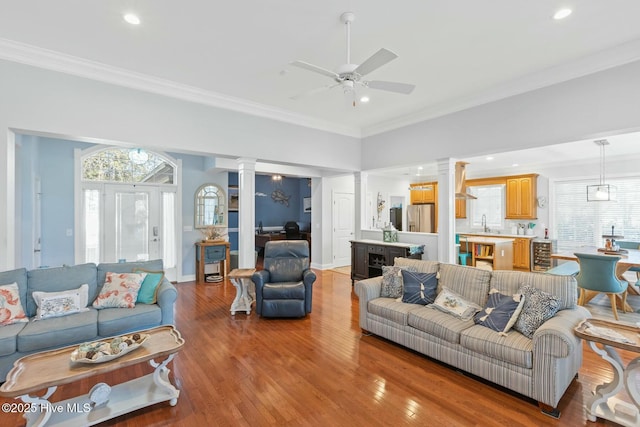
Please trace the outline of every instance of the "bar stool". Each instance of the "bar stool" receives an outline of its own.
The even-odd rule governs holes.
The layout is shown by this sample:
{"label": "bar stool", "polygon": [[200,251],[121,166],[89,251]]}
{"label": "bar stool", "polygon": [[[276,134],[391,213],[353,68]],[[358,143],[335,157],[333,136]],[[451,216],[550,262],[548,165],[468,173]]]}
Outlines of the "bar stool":
{"label": "bar stool", "polygon": [[[459,264],[463,265],[467,265],[467,258],[471,256],[471,254],[469,251],[469,245],[468,240],[466,236],[461,236],[458,234],[456,234],[456,244],[459,245],[460,249],[458,256],[459,260]],[[461,239],[462,241],[463,239],[464,243],[465,252],[462,252]]]}

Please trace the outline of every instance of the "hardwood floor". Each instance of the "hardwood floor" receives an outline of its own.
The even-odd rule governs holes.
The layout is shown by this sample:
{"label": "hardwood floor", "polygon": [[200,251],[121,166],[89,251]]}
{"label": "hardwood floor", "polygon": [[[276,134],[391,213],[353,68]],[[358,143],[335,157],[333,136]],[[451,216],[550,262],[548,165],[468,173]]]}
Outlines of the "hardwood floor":
{"label": "hardwood floor", "polygon": [[[184,283],[177,285],[179,294],[176,310],[176,325],[187,344],[170,365],[171,377],[181,392],[176,407],[162,403],[107,422],[101,425],[124,426],[347,426],[426,425],[463,426],[573,426],[612,425],[599,420],[594,424],[586,420],[583,403],[597,384],[612,377],[608,366],[585,346],[585,362],[578,380],[574,381],[559,404],[562,415],[558,421],[541,414],[535,402],[462,374],[447,366],[375,336],[362,336],[358,323],[357,296],[353,293],[349,276],[331,271],[319,272],[314,289],[313,312],[304,319],[261,319],[255,313],[230,315],[229,308],[236,291],[230,283],[206,284]],[[57,401],[87,392],[96,382],[118,383],[151,370],[149,366],[137,365],[103,376],[60,387],[50,400]],[[20,415],[0,413],[0,424],[4,427],[25,425]],[[622,353],[623,360],[629,361],[634,354]]]}

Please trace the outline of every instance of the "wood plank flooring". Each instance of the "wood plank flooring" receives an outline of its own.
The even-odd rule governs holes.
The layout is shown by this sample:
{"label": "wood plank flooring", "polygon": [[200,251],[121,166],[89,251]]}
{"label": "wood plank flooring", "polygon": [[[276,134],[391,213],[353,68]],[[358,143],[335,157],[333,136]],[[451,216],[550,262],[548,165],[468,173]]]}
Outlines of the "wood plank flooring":
{"label": "wood plank flooring", "polygon": [[[384,426],[392,425],[497,426],[578,426],[613,425],[599,420],[595,424],[586,420],[583,403],[596,385],[612,377],[610,369],[588,347],[584,347],[585,361],[578,380],[574,381],[559,404],[562,415],[558,421],[541,414],[535,402],[465,375],[447,366],[375,336],[362,336],[358,323],[357,296],[353,293],[349,276],[331,271],[317,272],[318,279],[314,288],[313,312],[304,319],[261,319],[255,313],[230,315],[229,308],[236,289],[226,281],[221,284],[182,283],[177,285],[179,295],[176,310],[176,324],[186,341],[185,349],[170,363],[171,377],[181,392],[176,407],[163,403],[103,423],[107,426]],[[97,377],[59,388],[51,399],[57,401],[87,392],[97,382],[117,383],[152,370],[148,365],[137,365],[103,377]],[[0,413],[0,425],[4,427],[25,425],[21,415]],[[634,354],[623,352],[623,358],[627,363]]]}

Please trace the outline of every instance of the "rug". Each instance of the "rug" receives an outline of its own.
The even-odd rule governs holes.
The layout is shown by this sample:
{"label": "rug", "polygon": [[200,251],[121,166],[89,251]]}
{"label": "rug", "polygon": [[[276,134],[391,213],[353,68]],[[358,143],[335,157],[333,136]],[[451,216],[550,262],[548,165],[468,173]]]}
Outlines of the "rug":
{"label": "rug", "polygon": [[[604,294],[600,294],[592,299],[585,307],[589,310],[594,317],[602,318],[610,320],[615,320],[608,296]],[[627,303],[636,311],[631,313],[623,312],[618,306],[618,312],[619,320],[625,322],[635,324],[640,322],[640,296],[636,295],[627,295]]]}

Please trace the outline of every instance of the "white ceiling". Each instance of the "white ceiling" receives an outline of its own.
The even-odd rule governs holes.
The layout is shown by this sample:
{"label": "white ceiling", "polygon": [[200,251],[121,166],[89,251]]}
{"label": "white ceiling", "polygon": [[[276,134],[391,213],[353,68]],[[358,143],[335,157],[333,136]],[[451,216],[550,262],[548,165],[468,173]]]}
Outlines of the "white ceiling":
{"label": "white ceiling", "polygon": [[[94,2],[83,0],[0,0],[0,57],[39,66],[185,98],[353,136],[364,136],[640,59],[640,1],[512,0],[407,0],[393,4],[382,0],[340,0],[308,1],[282,0],[229,2],[157,0],[114,0]],[[292,60],[301,60],[334,70],[346,60],[345,29],[339,18],[344,11],[352,11],[357,15],[351,31],[351,61],[359,63],[384,46],[400,57],[370,74],[366,78],[416,84],[414,93],[405,95],[370,90],[371,103],[351,107],[339,88],[295,101],[289,97],[333,82],[328,78],[288,65]],[[597,158],[599,152],[591,140],[543,149],[497,154],[491,162],[482,157],[470,158],[469,173],[510,168],[513,163],[531,167],[563,161]],[[607,157],[640,155],[638,134],[608,137]],[[573,14],[563,21],[553,21],[552,14],[563,6],[573,8]],[[136,12],[143,23],[133,27],[122,20],[124,12]],[[418,164],[383,173],[415,176]],[[434,165],[425,165],[421,175],[429,175]]]}
{"label": "white ceiling", "polygon": [[[115,73],[122,79],[153,78],[153,82],[204,94],[216,102],[251,111],[269,111],[269,116],[358,136],[382,131],[402,123],[458,109],[640,58],[640,3],[636,0],[597,1],[463,0],[408,0],[394,3],[381,0],[326,0],[322,1],[250,0],[233,2],[156,0],[114,0],[104,1],[68,0],[0,0],[0,58],[36,63],[50,68],[85,69],[86,75]],[[395,51],[400,57],[367,76],[375,80],[387,80],[416,84],[416,90],[409,96],[370,90],[371,103],[352,108],[338,89],[295,101],[289,97],[332,82],[329,78],[287,65],[297,58],[332,70],[345,61],[345,32],[339,16],[348,9],[357,15],[352,28],[352,60],[358,64],[382,47]],[[121,15],[131,10],[139,14],[143,24],[134,27],[124,22]],[[552,14],[562,7],[571,7],[574,14],[562,21],[553,21]]]}

